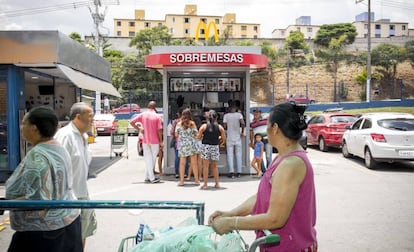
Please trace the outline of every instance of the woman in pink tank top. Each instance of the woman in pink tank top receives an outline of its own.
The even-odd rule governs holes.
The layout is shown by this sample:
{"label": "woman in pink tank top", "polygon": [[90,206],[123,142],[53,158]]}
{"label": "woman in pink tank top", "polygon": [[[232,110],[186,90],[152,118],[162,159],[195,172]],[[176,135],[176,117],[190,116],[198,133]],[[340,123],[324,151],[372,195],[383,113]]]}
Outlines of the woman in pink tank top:
{"label": "woman in pink tank top", "polygon": [[254,230],[258,238],[264,235],[261,230],[267,230],[280,235],[280,243],[261,247],[260,251],[284,251],[288,252],[317,251],[316,226],[316,204],[313,168],[299,142],[302,132],[307,126],[303,114],[306,108],[305,106],[296,105],[285,103],[274,106],[270,112],[267,127],[267,132],[269,143],[278,149],[279,154],[275,158],[261,179],[257,193],[235,208],[229,211],[215,211],[209,218],[209,223],[217,233],[222,234],[235,230]]}

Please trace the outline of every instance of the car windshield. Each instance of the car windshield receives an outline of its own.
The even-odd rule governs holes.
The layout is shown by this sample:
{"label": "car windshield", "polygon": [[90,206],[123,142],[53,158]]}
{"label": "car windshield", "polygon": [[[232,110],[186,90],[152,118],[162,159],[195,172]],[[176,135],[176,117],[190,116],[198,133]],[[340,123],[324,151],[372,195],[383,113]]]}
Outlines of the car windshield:
{"label": "car windshield", "polygon": [[378,120],[378,125],[384,128],[388,129],[404,131],[414,131],[414,119],[402,118],[400,119],[388,119]]}
{"label": "car windshield", "polygon": [[94,120],[97,121],[112,121],[116,118],[111,114],[98,114],[94,116]]}
{"label": "car windshield", "polygon": [[343,115],[341,116],[332,116],[331,119],[331,123],[351,123],[355,122],[357,118],[353,116],[349,116]]}

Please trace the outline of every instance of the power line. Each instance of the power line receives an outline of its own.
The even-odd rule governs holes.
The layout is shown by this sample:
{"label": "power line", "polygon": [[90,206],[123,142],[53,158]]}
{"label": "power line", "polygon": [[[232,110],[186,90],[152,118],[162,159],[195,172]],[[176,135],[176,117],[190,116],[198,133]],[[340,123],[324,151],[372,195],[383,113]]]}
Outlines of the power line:
{"label": "power line", "polygon": [[[60,4],[49,6],[36,7],[25,9],[16,10],[10,11],[4,11],[1,16],[8,17],[17,17],[21,16],[39,14],[49,12],[59,11],[67,9],[75,9],[83,7],[87,7],[95,2],[93,0],[89,0],[87,1],[82,1]],[[102,4],[109,5],[119,5],[119,0],[105,0]]]}

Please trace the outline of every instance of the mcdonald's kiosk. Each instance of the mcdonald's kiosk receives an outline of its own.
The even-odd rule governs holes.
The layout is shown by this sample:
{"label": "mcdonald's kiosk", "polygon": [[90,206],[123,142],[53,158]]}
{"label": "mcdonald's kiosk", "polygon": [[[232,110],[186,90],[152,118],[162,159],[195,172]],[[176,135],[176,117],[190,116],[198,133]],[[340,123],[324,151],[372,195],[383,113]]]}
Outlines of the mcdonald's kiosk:
{"label": "mcdonald's kiosk", "polygon": [[[203,116],[205,110],[213,109],[219,113],[219,123],[222,124],[223,117],[231,103],[237,105],[244,116],[246,124],[245,135],[242,139],[242,174],[250,174],[250,166],[249,128],[250,120],[250,75],[251,71],[267,68],[267,57],[261,54],[261,48],[257,46],[157,46],[152,48],[152,53],[146,57],[145,63],[147,68],[156,69],[163,73],[163,87],[164,137],[164,159],[164,170],[166,174],[175,174],[174,164],[175,156],[174,149],[169,147],[171,139],[169,128],[172,120],[176,118],[176,112],[181,107],[187,107],[191,109],[195,122],[200,125],[205,120]],[[221,155],[217,165],[221,174],[228,174],[226,150],[224,146],[220,146]]]}

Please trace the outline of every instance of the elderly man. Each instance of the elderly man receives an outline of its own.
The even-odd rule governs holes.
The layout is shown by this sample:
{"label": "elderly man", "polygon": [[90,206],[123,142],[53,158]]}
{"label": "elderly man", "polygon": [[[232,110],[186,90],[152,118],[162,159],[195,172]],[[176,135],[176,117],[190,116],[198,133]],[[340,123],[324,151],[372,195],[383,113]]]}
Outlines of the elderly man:
{"label": "elderly man", "polygon": [[[88,132],[93,124],[93,111],[91,107],[85,103],[80,102],[72,105],[70,112],[70,118],[71,122],[56,132],[55,139],[63,145],[70,154],[71,158],[73,173],[73,191],[78,200],[89,200],[89,196],[87,182],[89,166],[91,159],[88,150],[87,132]],[[82,236],[83,246],[85,246],[86,237],[94,235],[97,228],[97,224],[95,212],[93,209],[82,209],[81,212]]]}
{"label": "elderly man", "polygon": [[147,165],[145,182],[154,183],[160,182],[160,179],[155,177],[154,173],[154,169],[156,164],[157,156],[159,152],[160,148],[163,148],[163,135],[162,120],[160,116],[156,113],[156,101],[150,101],[147,106],[148,110],[138,115],[137,117],[130,121],[131,126],[137,129],[139,133],[143,129],[143,151],[145,163]]}

